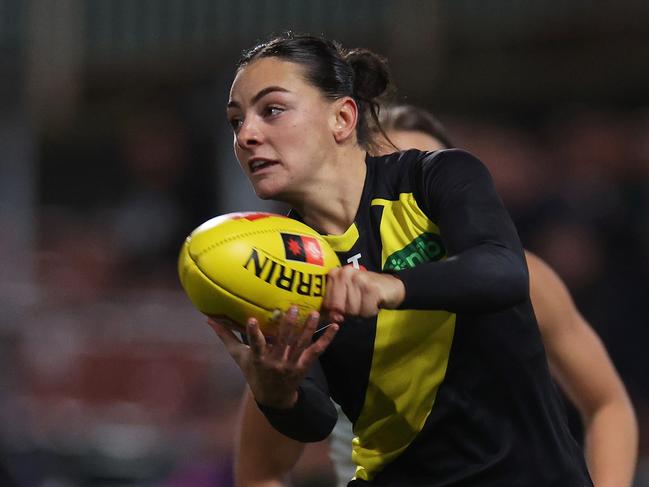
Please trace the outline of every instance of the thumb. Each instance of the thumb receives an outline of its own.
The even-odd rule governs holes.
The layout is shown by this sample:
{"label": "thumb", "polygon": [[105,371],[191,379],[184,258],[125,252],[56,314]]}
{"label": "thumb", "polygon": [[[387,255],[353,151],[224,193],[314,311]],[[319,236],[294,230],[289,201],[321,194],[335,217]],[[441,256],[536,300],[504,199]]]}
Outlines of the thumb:
{"label": "thumb", "polygon": [[247,348],[247,345],[243,344],[235,334],[220,320],[212,318],[208,318],[207,323],[215,332],[224,345],[229,354],[238,362],[238,358],[241,354],[242,350]]}

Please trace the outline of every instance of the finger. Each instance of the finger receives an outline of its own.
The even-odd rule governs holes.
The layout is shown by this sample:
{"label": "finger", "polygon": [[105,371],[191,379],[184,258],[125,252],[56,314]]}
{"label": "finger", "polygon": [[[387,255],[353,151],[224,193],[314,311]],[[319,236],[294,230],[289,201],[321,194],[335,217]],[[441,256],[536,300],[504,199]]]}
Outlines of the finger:
{"label": "finger", "polygon": [[[282,352],[282,358],[285,360],[289,360],[293,350],[296,350],[296,345],[303,330],[304,324],[301,327],[298,321],[299,312],[297,306],[292,306],[289,310],[289,315],[287,318],[285,327],[282,331],[282,335],[281,339],[285,349]],[[309,317],[304,321],[308,321]]]}
{"label": "finger", "polygon": [[377,315],[379,310],[378,306],[379,300],[379,290],[375,282],[369,282],[362,281],[358,287],[359,291],[360,291],[359,296],[361,296],[359,303],[358,315],[364,317],[372,317]]}
{"label": "finger", "polygon": [[331,324],[321,336],[301,354],[298,364],[300,367],[309,368],[314,361],[325,351],[339,330],[339,324]]}
{"label": "finger", "polygon": [[341,322],[344,320],[346,288],[346,285],[342,275],[344,269],[332,269],[327,276],[325,298],[324,296],[322,307],[329,315],[332,321]]}
{"label": "finger", "polygon": [[208,325],[214,330],[225,346],[229,354],[236,360],[241,355],[241,351],[245,349],[246,345],[242,343],[236,335],[219,320],[209,318],[207,321]]}
{"label": "finger", "polygon": [[345,319],[345,316],[339,312],[335,311],[328,311],[323,309],[323,314],[322,312],[323,320],[323,321],[328,323],[332,322],[339,323],[343,323]]}
{"label": "finger", "polygon": [[206,315],[208,318],[208,323],[210,319],[211,320],[220,324],[226,328],[231,329],[229,330],[240,332],[244,332],[244,328],[240,324],[236,322],[224,315]]}
{"label": "finger", "polygon": [[359,315],[364,318],[369,318],[378,315],[379,309],[377,301],[374,297],[369,297],[371,298],[364,299],[362,305]]}
{"label": "finger", "polygon": [[298,342],[302,348],[306,348],[311,344],[313,335],[317,327],[320,315],[316,310],[310,313],[305,322],[304,327],[299,337]]}
{"label": "finger", "polygon": [[302,352],[312,343],[312,337],[319,322],[320,314],[316,311],[312,311],[305,322],[303,330],[291,348],[287,358],[292,361],[297,361]]}
{"label": "finger", "polygon": [[345,298],[345,307],[346,315],[358,316],[361,312],[363,304],[367,297],[363,294],[359,280],[361,278],[354,276],[352,276],[346,289],[347,290]]}
{"label": "finger", "polygon": [[263,334],[259,328],[258,321],[254,318],[249,318],[246,328],[246,332],[249,345],[255,358],[259,358],[265,353],[266,349],[266,342]]}
{"label": "finger", "polygon": [[280,323],[276,337],[275,336],[276,341],[272,347],[271,356],[272,357],[279,360],[285,357],[288,348],[294,341],[294,335],[297,324],[298,308],[292,305],[282,317]]}

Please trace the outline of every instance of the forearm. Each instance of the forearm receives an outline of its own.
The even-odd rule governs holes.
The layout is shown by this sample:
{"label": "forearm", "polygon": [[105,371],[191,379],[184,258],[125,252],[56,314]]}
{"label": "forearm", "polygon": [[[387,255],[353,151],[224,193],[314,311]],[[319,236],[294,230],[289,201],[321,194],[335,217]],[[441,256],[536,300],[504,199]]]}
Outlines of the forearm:
{"label": "forearm", "polygon": [[488,312],[500,310],[516,305],[528,297],[528,276],[522,257],[509,249],[489,243],[475,247],[450,258],[445,261],[429,263],[394,273],[405,284],[405,298],[400,307],[406,309],[444,309],[455,312]]}
{"label": "forearm", "polygon": [[620,400],[602,407],[586,422],[585,445],[587,462],[594,484],[598,487],[628,487],[632,485],[636,464],[637,455],[638,437],[637,425],[632,407],[629,401]]}
{"label": "forearm", "polygon": [[235,487],[288,487],[290,483],[287,478],[282,478],[268,477],[261,475],[257,472],[242,471],[236,473],[236,478]]}
{"label": "forearm", "polygon": [[283,487],[289,485],[288,474],[301,456],[304,445],[281,434],[272,427],[258,408],[251,394],[248,390],[244,397],[234,456],[234,474],[236,487]]}

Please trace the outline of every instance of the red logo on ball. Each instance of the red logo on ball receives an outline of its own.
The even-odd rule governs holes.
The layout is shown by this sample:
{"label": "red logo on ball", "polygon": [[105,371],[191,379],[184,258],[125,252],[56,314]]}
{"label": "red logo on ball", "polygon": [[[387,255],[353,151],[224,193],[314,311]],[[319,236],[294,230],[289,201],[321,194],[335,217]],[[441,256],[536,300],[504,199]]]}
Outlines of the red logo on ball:
{"label": "red logo on ball", "polygon": [[286,259],[295,261],[304,262],[320,266],[324,266],[324,259],[322,249],[317,239],[313,237],[284,233],[281,233],[284,245]]}
{"label": "red logo on ball", "polygon": [[282,216],[280,215],[275,215],[270,213],[260,212],[241,212],[233,214],[232,219],[245,219],[250,221],[254,221],[259,219],[266,218],[274,216]]}

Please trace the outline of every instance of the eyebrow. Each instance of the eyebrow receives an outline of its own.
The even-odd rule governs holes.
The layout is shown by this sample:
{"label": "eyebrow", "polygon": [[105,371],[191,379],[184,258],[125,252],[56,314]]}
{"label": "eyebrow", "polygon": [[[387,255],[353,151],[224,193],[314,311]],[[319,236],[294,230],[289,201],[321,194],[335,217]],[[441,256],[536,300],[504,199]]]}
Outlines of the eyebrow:
{"label": "eyebrow", "polygon": [[[279,86],[270,86],[261,90],[255,95],[252,97],[251,102],[253,104],[257,102],[262,98],[268,94],[274,92],[290,93],[290,90],[284,88]],[[240,106],[238,102],[231,100],[227,103],[227,108],[236,107]]]}

